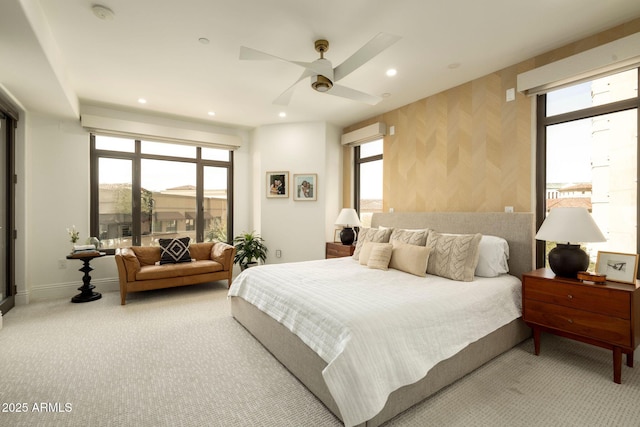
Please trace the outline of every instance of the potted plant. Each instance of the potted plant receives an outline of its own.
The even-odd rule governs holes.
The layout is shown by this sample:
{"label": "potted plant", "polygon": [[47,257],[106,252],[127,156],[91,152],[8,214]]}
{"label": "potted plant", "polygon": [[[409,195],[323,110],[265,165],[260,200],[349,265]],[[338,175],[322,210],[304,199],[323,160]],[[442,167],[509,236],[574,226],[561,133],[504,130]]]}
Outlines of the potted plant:
{"label": "potted plant", "polygon": [[266,259],[268,250],[264,243],[264,240],[254,232],[248,233],[244,232],[233,239],[233,243],[236,249],[236,254],[233,262],[240,265],[241,270],[257,265],[259,260],[265,261]]}

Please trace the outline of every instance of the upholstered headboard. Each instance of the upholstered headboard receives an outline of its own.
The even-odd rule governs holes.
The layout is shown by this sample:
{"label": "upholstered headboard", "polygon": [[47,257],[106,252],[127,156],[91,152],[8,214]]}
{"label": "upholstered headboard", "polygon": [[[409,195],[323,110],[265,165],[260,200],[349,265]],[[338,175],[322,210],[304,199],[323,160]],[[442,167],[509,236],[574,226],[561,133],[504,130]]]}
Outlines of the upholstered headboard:
{"label": "upholstered headboard", "polygon": [[418,229],[427,228],[444,233],[478,233],[503,237],[509,244],[510,257],[508,262],[510,273],[521,279],[522,274],[533,269],[534,243],[534,219],[532,213],[468,212],[404,212],[402,213],[374,213],[372,219],[372,227],[376,228],[380,226],[410,229]]}

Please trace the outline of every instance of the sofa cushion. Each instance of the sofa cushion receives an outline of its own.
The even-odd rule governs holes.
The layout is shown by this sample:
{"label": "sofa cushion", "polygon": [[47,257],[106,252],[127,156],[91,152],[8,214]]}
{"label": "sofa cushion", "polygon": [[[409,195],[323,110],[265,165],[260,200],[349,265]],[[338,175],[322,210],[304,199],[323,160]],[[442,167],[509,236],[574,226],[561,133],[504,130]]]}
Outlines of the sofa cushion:
{"label": "sofa cushion", "polygon": [[161,252],[161,248],[156,246],[132,246],[131,249],[135,254],[141,266],[150,265],[155,265],[160,259]]}
{"label": "sofa cushion", "polygon": [[203,242],[199,243],[192,243],[189,248],[190,253],[192,259],[201,260],[208,260],[212,259],[211,256],[211,251],[214,244],[213,242]]}
{"label": "sofa cushion", "polygon": [[149,280],[169,278],[184,276],[212,273],[219,271],[222,271],[223,267],[220,263],[210,260],[200,260],[202,261],[197,261],[172,264],[156,265],[151,265],[143,266],[136,274],[136,280]]}

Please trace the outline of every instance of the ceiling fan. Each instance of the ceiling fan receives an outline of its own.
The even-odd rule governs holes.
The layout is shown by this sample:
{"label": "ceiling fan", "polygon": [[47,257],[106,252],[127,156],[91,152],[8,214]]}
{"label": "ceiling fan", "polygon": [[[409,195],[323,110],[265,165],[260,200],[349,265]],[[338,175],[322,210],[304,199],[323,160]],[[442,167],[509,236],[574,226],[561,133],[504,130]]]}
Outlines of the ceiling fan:
{"label": "ceiling fan", "polygon": [[296,82],[275,99],[274,104],[283,105],[288,105],[296,85],[301,81],[308,77],[310,78],[311,86],[316,91],[374,105],[381,101],[381,97],[365,93],[360,91],[336,84],[340,80],[398,41],[401,37],[386,33],[379,33],[342,63],[334,68],[329,60],[323,57],[329,46],[329,42],[323,39],[314,41],[315,50],[320,53],[320,57],[312,62],[292,61],[246,47],[240,46],[240,60],[281,60],[304,68],[303,72]]}

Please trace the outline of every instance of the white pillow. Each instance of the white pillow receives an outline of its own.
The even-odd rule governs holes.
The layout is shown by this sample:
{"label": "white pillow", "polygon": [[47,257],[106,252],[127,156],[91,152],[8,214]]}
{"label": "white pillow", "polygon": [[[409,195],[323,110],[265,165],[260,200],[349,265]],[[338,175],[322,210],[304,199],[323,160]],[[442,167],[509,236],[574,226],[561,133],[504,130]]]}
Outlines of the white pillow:
{"label": "white pillow", "polygon": [[509,247],[507,241],[500,237],[488,235],[483,235],[479,244],[479,260],[475,270],[475,276],[484,277],[495,277],[509,272],[508,262],[509,256]]}

